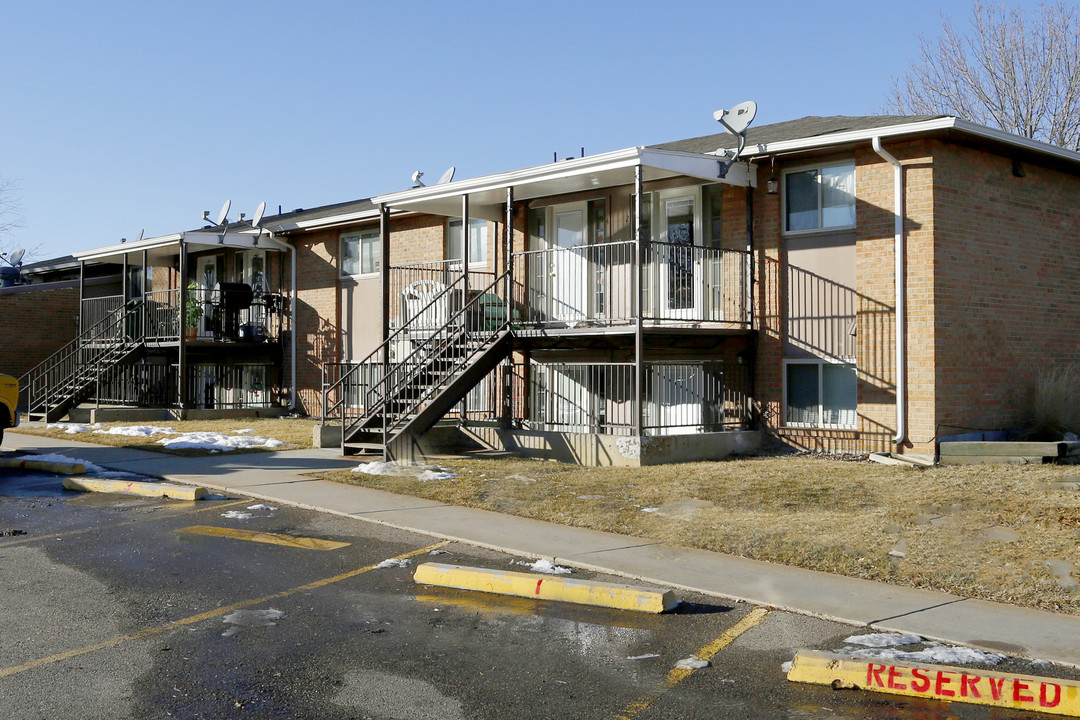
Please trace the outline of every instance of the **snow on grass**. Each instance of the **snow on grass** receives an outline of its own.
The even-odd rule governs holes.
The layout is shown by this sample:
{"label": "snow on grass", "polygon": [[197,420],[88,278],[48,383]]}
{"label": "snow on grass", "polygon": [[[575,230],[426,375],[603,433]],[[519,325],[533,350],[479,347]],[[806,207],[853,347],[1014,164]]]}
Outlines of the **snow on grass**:
{"label": "snow on grass", "polygon": [[572,569],[556,565],[551,560],[545,559],[540,559],[534,562],[512,560],[512,564],[527,565],[533,572],[556,575],[572,573]]}
{"label": "snow on grass", "polygon": [[90,424],[68,423],[50,423],[45,426],[48,429],[60,430],[68,434],[74,434],[78,433],[91,432],[107,427],[105,424],[100,423]]}
{"label": "snow on grass", "polygon": [[399,568],[409,567],[410,561],[407,559],[399,559],[394,558],[381,561],[374,569]]}
{"label": "snow on grass", "polygon": [[444,468],[433,467],[429,466],[375,461],[362,463],[350,471],[352,472],[380,476],[412,476],[422,483],[436,480],[446,480],[458,477],[455,473],[451,472]]}
{"label": "snow on grass", "polygon": [[855,635],[845,638],[844,643],[855,644],[876,648],[895,647],[909,645],[918,644],[923,642],[923,638],[919,635],[908,633],[874,633],[876,634]]}
{"label": "snow on grass", "polygon": [[276,439],[250,435],[231,436],[216,432],[207,432],[203,431],[183,433],[177,436],[160,439],[155,443],[171,449],[206,449],[227,452],[237,449],[258,448],[280,448],[286,444]]}
{"label": "snow on grass", "polygon": [[146,425],[144,426],[125,426],[107,427],[93,430],[93,434],[102,434],[137,437],[146,437],[156,435],[163,435],[178,434],[174,428],[168,427]]}

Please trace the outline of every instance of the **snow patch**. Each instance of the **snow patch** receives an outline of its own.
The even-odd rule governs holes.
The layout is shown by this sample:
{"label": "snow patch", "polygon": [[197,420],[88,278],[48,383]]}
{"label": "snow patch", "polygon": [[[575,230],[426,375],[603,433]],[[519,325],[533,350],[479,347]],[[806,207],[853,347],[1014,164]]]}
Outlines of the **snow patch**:
{"label": "snow patch", "polygon": [[556,575],[563,574],[572,574],[572,569],[556,565],[551,560],[545,559],[541,559],[531,563],[527,561],[513,561],[513,564],[527,565],[533,572]]}
{"label": "snow patch", "polygon": [[99,423],[90,424],[68,423],[48,423],[45,428],[60,430],[68,434],[72,434],[90,432],[107,427],[105,424]]}
{"label": "snow patch", "polygon": [[940,643],[930,642],[925,649],[917,651],[903,651],[890,648],[852,647],[843,648],[840,652],[856,657],[947,664],[979,664],[998,665],[1007,659],[1007,655],[963,647],[947,646]]}
{"label": "snow patch", "polygon": [[44,462],[82,464],[88,473],[95,474],[105,472],[104,468],[85,460],[74,458],[59,454],[41,454],[37,455],[29,455],[23,458],[24,459]]}
{"label": "snow patch", "polygon": [[894,647],[923,643],[923,638],[919,635],[907,633],[877,633],[875,634],[855,635],[845,638],[844,643],[855,644],[877,648]]}
{"label": "snow patch", "polygon": [[445,468],[408,464],[403,464],[388,462],[373,461],[366,463],[362,463],[350,471],[352,472],[380,476],[414,477],[421,482],[452,479],[459,476]]}
{"label": "snow patch", "polygon": [[793,661],[789,661],[782,663],[781,667],[782,671],[786,674],[790,671],[793,665]]}
{"label": "snow patch", "polygon": [[256,504],[247,507],[248,510],[258,510],[275,511],[279,508],[263,504]]}
{"label": "snow patch", "polygon": [[148,425],[142,425],[140,426],[119,426],[96,429],[92,432],[95,434],[101,434],[136,437],[146,437],[154,435],[173,435],[178,434],[174,428]]}
{"label": "snow patch", "polygon": [[627,459],[635,459],[640,457],[641,451],[641,437],[619,437],[616,442],[616,446],[620,454]]}
{"label": "snow patch", "polygon": [[285,616],[285,612],[272,608],[262,610],[239,610],[228,614],[223,617],[223,622],[231,626],[221,636],[230,637],[235,635],[239,632],[241,627],[265,627],[276,626],[278,621]]}
{"label": "snow patch", "polygon": [[680,660],[675,664],[675,668],[687,670],[697,670],[709,666],[710,662],[692,655],[692,656]]}
{"label": "snow patch", "polygon": [[253,513],[236,510],[230,510],[221,514],[221,516],[230,519],[247,520],[253,517]]}
{"label": "snow patch", "polygon": [[653,653],[634,656],[629,656],[625,659],[633,661],[640,660],[657,658],[661,657],[659,654]]}
{"label": "snow patch", "polygon": [[231,436],[215,432],[191,432],[183,433],[176,437],[165,438],[158,440],[157,444],[173,449],[202,449],[217,450],[227,452],[237,449],[256,448],[277,448],[285,446],[283,442],[275,439],[251,435]]}
{"label": "snow patch", "polygon": [[386,559],[375,566],[375,569],[400,568],[408,567],[411,562],[407,559],[401,559],[393,558],[391,559]]}

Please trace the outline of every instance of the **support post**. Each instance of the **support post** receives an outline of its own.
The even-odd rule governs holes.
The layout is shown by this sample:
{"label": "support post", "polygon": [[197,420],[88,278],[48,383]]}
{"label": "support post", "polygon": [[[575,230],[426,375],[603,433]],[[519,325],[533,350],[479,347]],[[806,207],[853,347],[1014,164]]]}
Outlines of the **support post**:
{"label": "support post", "polygon": [[636,279],[635,346],[634,358],[635,368],[635,404],[634,433],[639,437],[643,436],[644,422],[644,376],[643,357],[644,349],[643,326],[643,292],[644,264],[646,260],[646,252],[643,222],[643,169],[639,163],[635,168],[635,214],[634,223]]}
{"label": "support post", "polygon": [[[462,194],[462,221],[461,232],[463,275],[463,289],[462,308],[468,307],[470,296],[469,268],[470,264],[470,243],[469,198],[468,194]],[[467,396],[460,402],[461,408],[460,424],[465,425],[468,420],[468,400]],[[465,333],[468,334],[470,329],[470,321],[467,311],[463,319],[465,324]]]}
{"label": "support post", "polygon": [[[506,315],[506,323],[508,330],[512,321],[513,303],[512,290],[513,256],[512,252],[513,244],[514,194],[512,186],[507,188],[506,195],[506,207],[504,227],[503,252],[504,287],[503,292]],[[513,366],[511,353],[511,363],[503,365],[502,381],[502,405],[501,412],[504,427],[510,427],[512,422],[513,404]]]}
{"label": "support post", "polygon": [[[384,202],[380,207],[380,240],[381,330],[383,349],[381,360],[381,370],[382,383],[385,394],[389,386],[388,382],[389,368],[389,349],[386,345],[390,334],[390,309],[391,305],[389,276],[390,244],[390,220],[389,209]],[[389,398],[385,396],[382,414],[383,460],[388,463],[392,458],[387,438]],[[344,434],[342,440],[343,444],[345,440]]]}
{"label": "support post", "polygon": [[181,409],[187,408],[187,370],[186,311],[188,299],[187,277],[188,263],[188,251],[186,242],[181,238],[180,243],[179,268],[179,290],[178,325],[179,329],[178,338],[178,404]]}

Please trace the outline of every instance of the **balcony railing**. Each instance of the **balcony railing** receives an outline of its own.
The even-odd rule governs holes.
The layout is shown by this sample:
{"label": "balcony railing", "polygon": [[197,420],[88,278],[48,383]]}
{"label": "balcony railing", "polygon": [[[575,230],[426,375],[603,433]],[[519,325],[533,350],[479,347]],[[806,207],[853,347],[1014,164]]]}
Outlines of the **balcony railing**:
{"label": "balcony railing", "polygon": [[[525,280],[515,299],[523,324],[539,326],[623,325],[635,322],[639,309],[636,242],[620,242],[565,248],[552,248],[515,254],[515,263]],[[649,242],[645,245],[642,263],[640,302],[641,317],[648,322],[677,323],[711,323],[748,327],[750,320],[750,265],[748,252],[701,246]]]}
{"label": "balcony railing", "polygon": [[[200,313],[196,322],[195,339],[205,341],[225,341],[240,340],[257,342],[279,338],[287,320],[284,311],[284,303],[280,295],[266,293],[248,294],[242,291],[239,299],[222,290],[193,289],[188,292],[188,303]],[[114,337],[95,339],[100,340],[118,340],[123,338],[161,343],[177,342],[180,336],[181,318],[179,288],[146,292],[141,300],[130,300],[127,305],[138,308],[123,326],[117,325],[112,330]],[[121,295],[82,300],[81,327],[88,328],[116,311],[125,304]]]}
{"label": "balcony railing", "polygon": [[[251,408],[272,406],[277,393],[274,382],[274,369],[264,365],[220,365],[199,363],[187,367],[187,380],[188,396],[183,404],[188,407],[202,409]],[[102,405],[133,405],[141,407],[171,407],[177,404],[179,367],[176,363],[136,363],[110,367],[99,376],[95,393],[87,401]]]}

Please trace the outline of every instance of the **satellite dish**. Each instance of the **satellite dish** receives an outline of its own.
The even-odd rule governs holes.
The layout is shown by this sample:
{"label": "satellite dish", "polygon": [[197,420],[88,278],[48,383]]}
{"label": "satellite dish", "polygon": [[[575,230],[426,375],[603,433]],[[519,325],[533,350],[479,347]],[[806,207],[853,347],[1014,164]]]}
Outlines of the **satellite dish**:
{"label": "satellite dish", "polygon": [[16,266],[20,264],[25,254],[25,249],[20,248],[12,252],[10,256],[7,260],[12,266]]}
{"label": "satellite dish", "polygon": [[264,216],[266,206],[266,202],[261,202],[257,207],[256,211],[251,223],[253,228],[258,228],[259,224]]}
{"label": "satellite dish", "polygon": [[136,241],[135,240],[136,243],[141,242],[144,236],[144,229],[140,229]]}
{"label": "satellite dish", "polygon": [[216,224],[220,226],[226,222],[228,212],[231,206],[231,200],[226,200],[219,214]]}
{"label": "satellite dish", "polygon": [[417,170],[412,174],[411,179],[415,187],[424,187],[425,185],[421,180],[424,174],[422,171]]}
{"label": "satellite dish", "polygon": [[451,167],[447,169],[439,179],[437,183],[439,185],[448,183],[452,181],[455,173],[455,166],[451,166]]}
{"label": "satellite dish", "polygon": [[746,129],[756,116],[757,106],[754,101],[748,101],[735,106],[730,110],[719,110],[714,113],[714,118],[723,125],[731,133],[735,135],[742,135]]}

